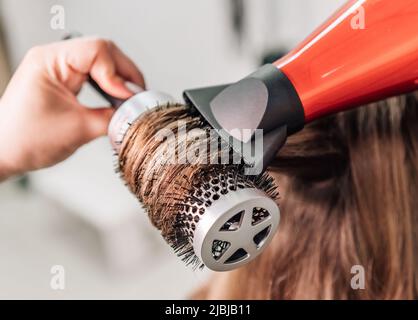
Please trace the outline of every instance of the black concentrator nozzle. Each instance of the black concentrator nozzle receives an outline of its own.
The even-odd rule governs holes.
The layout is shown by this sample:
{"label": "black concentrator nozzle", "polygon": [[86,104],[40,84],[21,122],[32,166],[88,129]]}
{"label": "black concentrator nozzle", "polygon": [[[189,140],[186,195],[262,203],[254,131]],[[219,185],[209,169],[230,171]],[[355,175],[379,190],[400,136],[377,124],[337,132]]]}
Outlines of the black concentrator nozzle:
{"label": "black concentrator nozzle", "polygon": [[[302,104],[293,85],[284,73],[273,65],[267,64],[245,78],[233,84],[194,89],[184,91],[184,97],[186,102],[197,110],[212,127],[217,130],[220,136],[230,144],[233,140],[232,147],[241,154],[245,162],[254,167],[261,168],[263,172],[286,140],[287,136],[303,128],[304,124],[304,113]],[[262,152],[257,152],[256,141],[262,135]],[[256,150],[255,155],[241,150]],[[241,144],[239,150],[233,147]]]}

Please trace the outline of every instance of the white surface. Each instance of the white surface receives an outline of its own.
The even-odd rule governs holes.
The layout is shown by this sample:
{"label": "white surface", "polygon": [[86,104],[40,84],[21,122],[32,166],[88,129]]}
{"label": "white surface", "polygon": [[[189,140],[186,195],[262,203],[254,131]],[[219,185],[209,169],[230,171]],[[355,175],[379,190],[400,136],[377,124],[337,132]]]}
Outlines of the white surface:
{"label": "white surface", "polygon": [[[38,194],[21,190],[12,182],[0,184],[0,299],[147,299],[184,299],[209,276],[208,272],[193,271],[181,262],[153,230],[146,228],[145,237],[154,237],[154,251],[143,257],[141,264],[137,264],[131,269],[118,274],[108,269],[101,243],[101,237],[89,226],[68,211],[60,208]],[[50,283],[52,276],[50,270],[53,265],[62,265],[65,271],[65,290],[51,290]]]}
{"label": "white surface", "polygon": [[31,181],[33,186],[47,196],[63,204],[69,209],[75,212],[80,212],[86,220],[99,226],[105,228],[109,223],[121,221],[131,215],[137,215],[143,212],[140,204],[124,185],[118,175],[114,170],[114,162],[116,160],[107,138],[101,138],[81,148],[68,160],[51,168],[45,169],[31,174]]}

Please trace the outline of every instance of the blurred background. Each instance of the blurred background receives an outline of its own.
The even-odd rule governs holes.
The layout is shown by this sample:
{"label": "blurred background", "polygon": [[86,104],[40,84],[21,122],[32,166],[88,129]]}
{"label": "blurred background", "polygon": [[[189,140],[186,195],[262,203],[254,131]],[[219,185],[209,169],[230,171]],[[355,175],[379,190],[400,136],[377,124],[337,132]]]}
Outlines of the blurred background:
{"label": "blurred background", "polygon": [[[60,165],[0,184],[0,298],[74,299],[185,299],[211,275],[208,271],[194,271],[184,265],[164,242],[157,231],[152,228],[139,204],[130,194],[114,171],[114,158],[108,139],[102,138],[82,148],[72,157]],[[145,74],[148,87],[168,92],[180,100],[183,89],[235,81],[247,75],[262,63],[272,61],[285,53],[305,37],[342,4],[345,0],[146,0],[0,0],[0,95],[13,71],[28,49],[35,45],[58,40],[67,32],[76,31],[112,39],[135,61]],[[65,290],[51,289],[52,267],[59,265],[65,269]],[[79,96],[84,103],[94,106],[105,103],[86,86]],[[53,19],[63,9],[64,25],[57,25]]]}

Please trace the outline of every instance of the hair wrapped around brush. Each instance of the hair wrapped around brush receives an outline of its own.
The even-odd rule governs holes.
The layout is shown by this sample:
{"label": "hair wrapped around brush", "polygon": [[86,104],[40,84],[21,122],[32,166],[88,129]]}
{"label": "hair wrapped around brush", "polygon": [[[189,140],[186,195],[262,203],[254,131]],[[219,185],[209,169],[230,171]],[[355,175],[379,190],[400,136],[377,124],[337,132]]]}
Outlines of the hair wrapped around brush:
{"label": "hair wrapped around brush", "polygon": [[[119,157],[119,170],[123,178],[130,189],[142,203],[153,225],[160,230],[163,237],[186,263],[196,266],[203,266],[194,253],[192,243],[193,233],[199,220],[207,208],[222,195],[239,188],[252,187],[262,190],[274,200],[277,196],[276,187],[271,177],[267,174],[252,176],[243,174],[243,163],[232,162],[232,158],[236,156],[228,146],[224,144],[218,136],[211,134],[209,125],[198,115],[193,114],[189,107],[182,105],[173,105],[156,108],[142,115],[131,127],[127,133],[122,145]],[[229,159],[227,164],[222,164],[225,158]],[[214,150],[210,149],[214,145],[220,145]],[[182,152],[181,148],[185,148],[186,152]],[[190,157],[194,160],[191,164]]]}

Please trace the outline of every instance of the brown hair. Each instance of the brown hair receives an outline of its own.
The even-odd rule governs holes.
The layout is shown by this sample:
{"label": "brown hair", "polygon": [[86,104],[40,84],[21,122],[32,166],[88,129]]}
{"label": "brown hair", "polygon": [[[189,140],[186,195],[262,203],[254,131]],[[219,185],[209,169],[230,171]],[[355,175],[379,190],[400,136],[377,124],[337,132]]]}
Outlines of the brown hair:
{"label": "brown hair", "polygon": [[[183,261],[196,267],[204,267],[194,252],[192,241],[195,228],[207,207],[211,206],[223,194],[247,187],[256,188],[263,191],[274,200],[277,196],[276,187],[271,177],[267,174],[248,176],[242,173],[243,165],[232,162],[234,155],[228,144],[222,143],[219,135],[210,135],[210,126],[202,120],[200,116],[184,105],[169,105],[154,109],[142,115],[130,128],[122,144],[119,157],[118,168],[127,185],[130,189],[142,203],[152,223],[161,233],[163,237]],[[190,155],[196,156],[196,161],[189,163]],[[221,160],[224,154],[228,164],[222,164]],[[184,153],[180,151],[182,143],[187,151]],[[211,149],[214,143],[217,148]],[[180,127],[184,124],[184,132]]]}
{"label": "brown hair", "polygon": [[[276,177],[280,187],[281,222],[278,232],[267,250],[257,259],[241,269],[217,275],[206,290],[199,293],[199,298],[274,299],[368,299],[417,298],[418,198],[416,194],[418,187],[418,107],[416,97],[411,94],[390,99],[326,118],[306,126],[302,131],[289,138],[269,170]],[[185,165],[162,166],[153,161],[161,148],[168,144],[157,143],[153,137],[162,128],[176,129],[176,120],[184,120],[190,129],[206,126],[200,118],[192,115],[181,105],[148,113],[133,125],[123,143],[120,158],[120,169],[129,187],[144,204],[154,225],[160,230],[169,243],[180,249],[178,239],[183,237],[175,217],[190,191],[194,188],[193,182],[201,180],[205,166]],[[363,266],[365,273],[365,290],[355,290],[351,287],[352,269],[356,265]],[[194,259],[189,245],[181,249],[187,261]]]}
{"label": "brown hair", "polygon": [[[278,178],[281,194],[280,202],[282,217],[278,232],[269,248],[256,260],[242,268],[216,277],[201,298],[266,299],[414,299],[418,297],[418,196],[418,106],[415,94],[393,98],[320,120],[307,126],[303,131],[289,138],[271,167],[271,171]],[[351,287],[352,274],[351,270],[354,265],[363,266],[365,273],[365,290],[356,290]]]}

